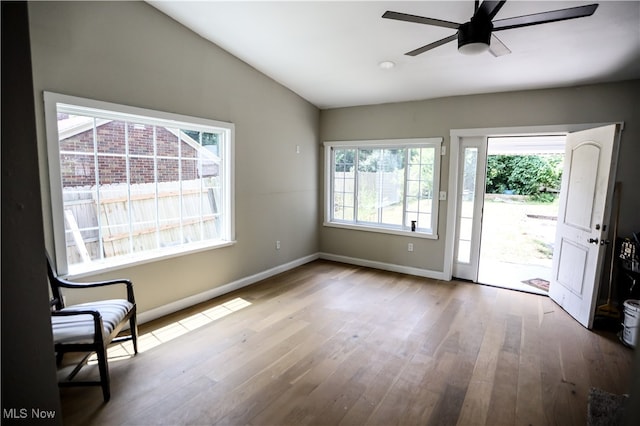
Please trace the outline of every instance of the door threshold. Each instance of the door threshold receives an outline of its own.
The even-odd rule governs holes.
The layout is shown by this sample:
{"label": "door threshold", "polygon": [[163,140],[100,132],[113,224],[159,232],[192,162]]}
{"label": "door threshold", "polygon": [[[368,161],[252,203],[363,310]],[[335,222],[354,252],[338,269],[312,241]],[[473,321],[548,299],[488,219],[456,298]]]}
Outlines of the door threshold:
{"label": "door threshold", "polygon": [[497,284],[493,284],[481,282],[477,282],[477,284],[487,286],[509,290],[517,291],[526,293],[548,297],[548,292],[523,283],[524,284],[509,285]]}

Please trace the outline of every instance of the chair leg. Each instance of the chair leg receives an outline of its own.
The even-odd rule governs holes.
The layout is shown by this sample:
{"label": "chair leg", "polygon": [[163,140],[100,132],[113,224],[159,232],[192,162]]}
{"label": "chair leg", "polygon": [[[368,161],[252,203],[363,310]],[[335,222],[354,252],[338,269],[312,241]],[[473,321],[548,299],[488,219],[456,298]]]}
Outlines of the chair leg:
{"label": "chair leg", "polygon": [[134,355],[138,353],[137,339],[138,335],[137,322],[136,314],[134,313],[130,319],[130,329],[131,337],[134,351]]}
{"label": "chair leg", "polygon": [[101,385],[103,394],[104,402],[108,402],[110,399],[110,379],[109,375],[107,359],[106,349],[103,344],[102,347],[95,353],[97,354]]}

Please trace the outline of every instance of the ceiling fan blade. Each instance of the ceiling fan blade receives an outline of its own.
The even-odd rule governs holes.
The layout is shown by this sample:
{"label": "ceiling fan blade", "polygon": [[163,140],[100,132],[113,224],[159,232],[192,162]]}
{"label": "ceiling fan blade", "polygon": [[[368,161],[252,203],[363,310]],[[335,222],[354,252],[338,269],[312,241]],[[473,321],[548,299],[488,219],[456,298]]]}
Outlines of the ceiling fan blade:
{"label": "ceiling fan blade", "polygon": [[454,40],[457,40],[457,33],[453,35],[432,43],[426,45],[412,51],[405,53],[405,55],[412,56],[416,56],[427,51],[447,43]]}
{"label": "ceiling fan blade", "polygon": [[419,16],[397,12],[390,11],[386,11],[382,16],[383,18],[403,21],[437,26],[455,29],[459,28],[460,24],[452,22]]}
{"label": "ceiling fan blade", "polygon": [[494,34],[492,34],[489,48],[489,52],[495,57],[506,55],[511,53],[510,49]]}
{"label": "ceiling fan blade", "polygon": [[479,8],[474,15],[475,16],[482,14],[490,19],[488,20],[492,20],[503,6],[507,2],[506,1],[483,1]]}
{"label": "ceiling fan blade", "polygon": [[522,27],[566,20],[589,16],[593,14],[599,5],[597,3],[588,5],[539,13],[504,19],[498,20],[493,22],[493,30],[496,31]]}

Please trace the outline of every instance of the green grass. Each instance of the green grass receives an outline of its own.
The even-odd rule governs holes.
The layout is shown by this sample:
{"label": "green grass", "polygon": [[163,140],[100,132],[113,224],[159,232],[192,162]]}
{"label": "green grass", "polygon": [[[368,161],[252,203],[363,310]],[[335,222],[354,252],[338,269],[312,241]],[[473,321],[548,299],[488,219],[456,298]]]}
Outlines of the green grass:
{"label": "green grass", "polygon": [[558,201],[551,203],[534,202],[516,197],[490,195],[485,198],[481,249],[482,255],[497,261],[516,263],[544,265],[550,267],[553,254],[553,247],[555,236],[555,220],[531,217],[531,215],[541,217],[557,217]]}

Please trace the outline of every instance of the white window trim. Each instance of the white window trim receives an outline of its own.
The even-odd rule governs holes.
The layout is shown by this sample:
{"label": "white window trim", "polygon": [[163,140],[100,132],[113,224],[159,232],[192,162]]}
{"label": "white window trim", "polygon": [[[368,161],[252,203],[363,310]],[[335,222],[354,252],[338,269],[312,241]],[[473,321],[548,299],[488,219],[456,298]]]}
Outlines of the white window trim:
{"label": "white window trim", "polygon": [[[429,239],[438,239],[437,231],[439,222],[438,210],[439,204],[440,173],[443,137],[438,137],[427,138],[391,139],[369,140],[329,141],[324,141],[324,217],[323,226],[337,228],[356,230]],[[434,177],[433,181],[434,197],[439,197],[434,200],[432,214],[434,219],[432,233],[409,231],[381,225],[338,222],[331,221],[331,215],[333,187],[333,183],[331,166],[332,162],[332,148],[393,147],[425,146],[426,145],[433,146],[435,150],[434,157]]]}
{"label": "white window trim", "polygon": [[[76,277],[117,269],[216,248],[224,247],[235,244],[235,206],[234,149],[235,125],[231,123],[101,101],[43,91],[49,170],[50,193],[56,269],[60,275],[66,275]],[[71,275],[67,262],[63,206],[62,183],[59,155],[59,138],[57,122],[57,104],[64,104],[67,110],[78,107],[78,113],[85,114],[89,111],[94,117],[110,119],[119,118],[128,121],[134,120],[139,123],[206,131],[213,127],[221,129],[225,132],[226,143],[221,147],[221,173],[225,174],[228,190],[223,194],[224,200],[222,218],[229,223],[223,223],[221,228],[227,231],[223,240],[210,241],[156,251],[150,251],[111,260],[95,261],[88,265],[74,265]]]}

